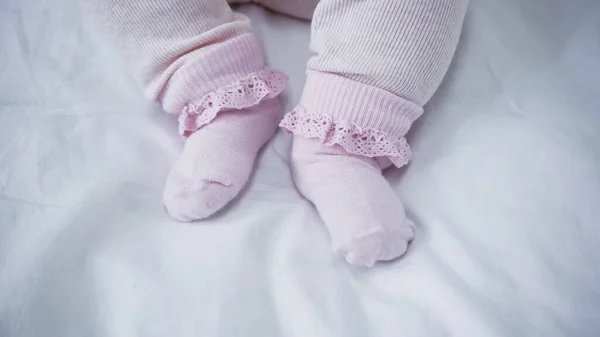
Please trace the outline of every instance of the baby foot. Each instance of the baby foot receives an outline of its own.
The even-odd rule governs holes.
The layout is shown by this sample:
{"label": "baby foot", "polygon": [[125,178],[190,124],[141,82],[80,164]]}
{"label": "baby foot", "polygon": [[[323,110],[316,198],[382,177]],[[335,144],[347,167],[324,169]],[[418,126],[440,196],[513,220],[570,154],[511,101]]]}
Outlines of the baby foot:
{"label": "baby foot", "polygon": [[406,252],[408,244],[414,237],[413,222],[406,217],[402,203],[389,184],[381,174],[381,167],[375,159],[349,154],[340,145],[328,146],[315,139],[308,139],[295,135],[292,150],[292,168],[295,182],[298,189],[306,198],[314,204],[331,235],[333,250],[344,256],[349,263],[357,265],[371,266],[377,261],[390,260],[400,256]]}
{"label": "baby foot", "polygon": [[168,176],[163,196],[163,201],[170,216],[179,221],[192,221],[209,217],[230,202],[241,190],[247,182],[252,170],[256,156],[262,146],[268,141],[275,131],[280,114],[280,104],[276,98],[263,101],[254,107],[220,113],[210,122],[191,135],[187,141],[183,151]]}

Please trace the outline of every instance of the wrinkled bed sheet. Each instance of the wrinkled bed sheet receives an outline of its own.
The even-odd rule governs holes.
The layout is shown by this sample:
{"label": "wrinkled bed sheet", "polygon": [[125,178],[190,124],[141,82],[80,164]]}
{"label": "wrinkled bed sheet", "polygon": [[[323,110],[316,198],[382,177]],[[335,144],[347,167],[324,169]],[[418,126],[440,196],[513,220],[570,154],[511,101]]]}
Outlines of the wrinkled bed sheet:
{"label": "wrinkled bed sheet", "polygon": [[[410,135],[415,155],[411,167],[386,173],[418,225],[418,237],[405,258],[370,270],[353,268],[329,252],[327,233],[313,208],[296,193],[287,166],[290,136],[280,131],[263,152],[254,179],[242,198],[216,218],[190,225],[171,221],[160,204],[164,179],[182,146],[176,131],[176,121],[145,100],[120,61],[72,1],[10,0],[0,3],[0,337],[137,336],[511,336],[599,336],[600,325],[600,5],[597,1],[502,0],[473,0],[457,55],[445,82]],[[240,9],[252,17],[265,46],[270,64],[289,73],[291,85],[284,99],[288,109],[298,100],[302,88],[309,35],[308,24],[250,7]]]}

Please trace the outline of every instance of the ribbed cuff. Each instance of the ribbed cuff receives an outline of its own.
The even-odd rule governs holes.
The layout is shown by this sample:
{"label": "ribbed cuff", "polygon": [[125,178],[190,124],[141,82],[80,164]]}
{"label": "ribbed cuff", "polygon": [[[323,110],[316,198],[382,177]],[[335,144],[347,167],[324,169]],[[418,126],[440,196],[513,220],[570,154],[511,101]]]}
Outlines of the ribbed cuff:
{"label": "ribbed cuff", "polygon": [[262,49],[254,34],[247,33],[218,44],[204,47],[200,50],[194,52],[193,59],[181,65],[168,80],[159,96],[165,111],[174,114],[179,114],[185,105],[195,101],[218,88],[229,85],[253,73],[264,69],[264,59]]}
{"label": "ribbed cuff", "polygon": [[387,91],[333,74],[308,70],[307,79],[300,102],[300,106],[310,113],[329,116],[335,121],[342,121],[354,124],[363,129],[375,129],[383,132],[393,138],[399,138],[405,136],[412,124],[423,112],[422,107]]}

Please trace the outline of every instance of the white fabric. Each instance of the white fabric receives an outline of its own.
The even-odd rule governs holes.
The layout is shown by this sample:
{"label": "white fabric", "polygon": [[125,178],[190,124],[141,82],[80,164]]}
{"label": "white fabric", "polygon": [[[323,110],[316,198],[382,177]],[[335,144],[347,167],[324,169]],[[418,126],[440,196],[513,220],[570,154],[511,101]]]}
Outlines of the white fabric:
{"label": "white fabric", "polygon": [[[595,1],[503,0],[473,0],[467,17],[464,34],[452,71],[410,135],[415,159],[409,168],[388,173],[418,226],[417,239],[404,259],[368,270],[352,268],[329,252],[327,233],[312,207],[295,192],[286,163],[290,137],[280,132],[265,151],[252,184],[242,199],[217,218],[192,225],[171,221],[162,208],[160,199],[164,180],[181,147],[174,120],[146,101],[103,41],[92,35],[73,2],[14,1],[0,3],[0,336],[104,336],[595,336],[600,329],[600,231],[600,65],[600,5]],[[308,25],[252,7],[247,9],[266,45],[269,64],[288,72],[292,80],[284,103],[291,108],[300,97],[309,33]]]}

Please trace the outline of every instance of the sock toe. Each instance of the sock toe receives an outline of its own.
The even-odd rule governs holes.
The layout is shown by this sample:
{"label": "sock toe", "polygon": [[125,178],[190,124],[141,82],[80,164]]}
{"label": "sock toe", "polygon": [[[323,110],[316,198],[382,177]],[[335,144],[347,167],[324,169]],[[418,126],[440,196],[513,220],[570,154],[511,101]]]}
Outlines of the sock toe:
{"label": "sock toe", "polygon": [[189,188],[180,188],[179,190],[171,192],[166,189],[163,198],[163,202],[170,216],[178,221],[187,222],[207,218],[222,208],[238,195],[238,190],[231,185],[227,185],[214,181],[201,180],[196,186]]}
{"label": "sock toe", "polygon": [[369,267],[373,266],[376,261],[387,261],[392,260],[404,254],[408,248],[408,243],[414,238],[414,231],[411,221],[407,219],[412,225],[406,226],[400,226],[394,227],[395,231],[391,232],[387,232],[383,230],[384,226],[377,226],[377,229],[357,235],[347,242],[339,246],[335,251],[339,254],[345,257],[348,263],[355,265],[360,265]]}

